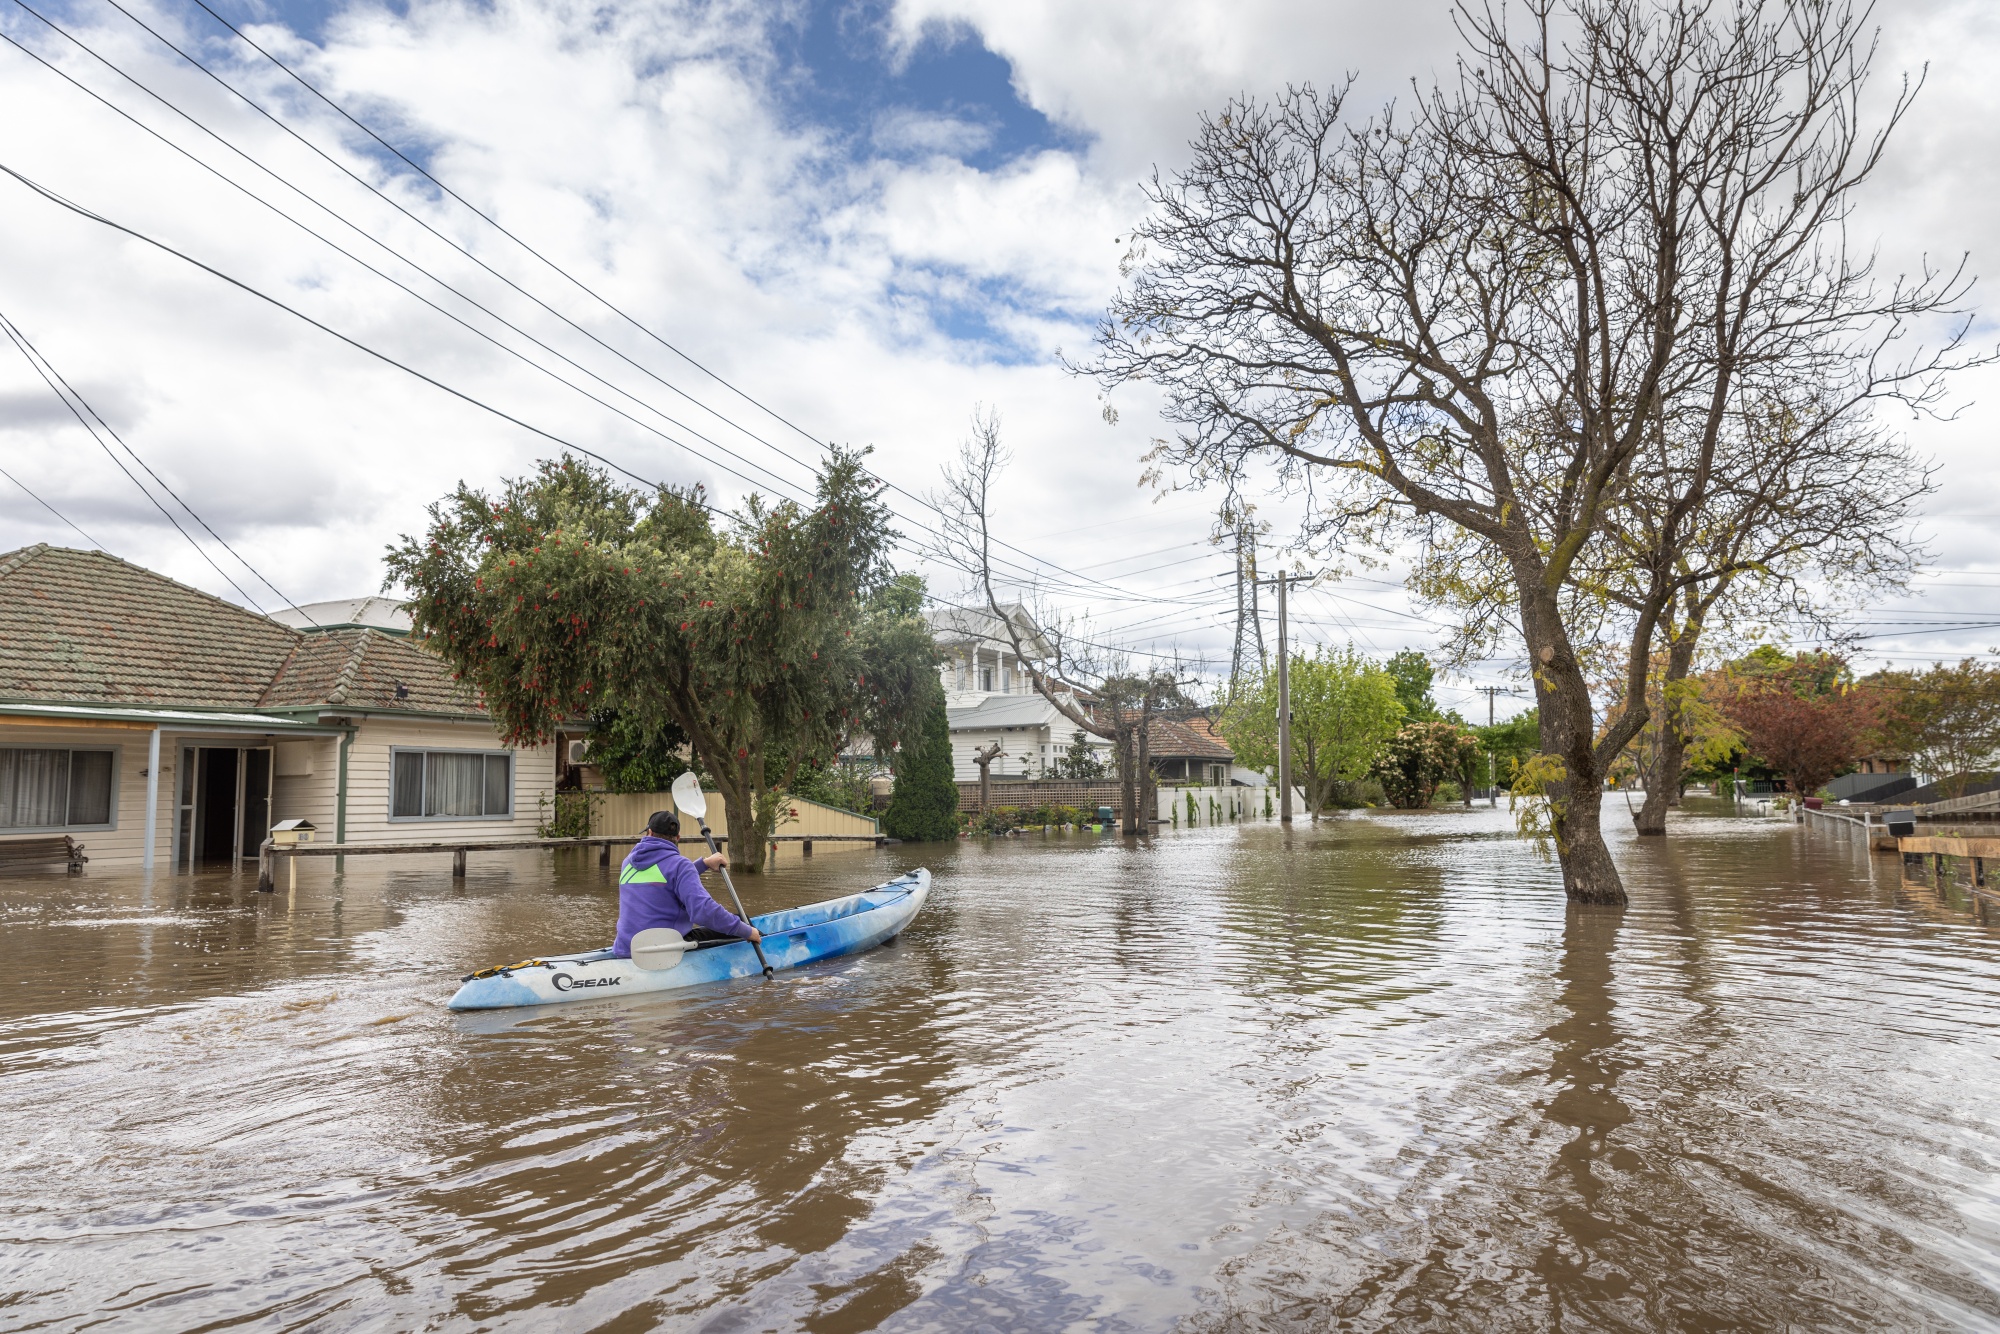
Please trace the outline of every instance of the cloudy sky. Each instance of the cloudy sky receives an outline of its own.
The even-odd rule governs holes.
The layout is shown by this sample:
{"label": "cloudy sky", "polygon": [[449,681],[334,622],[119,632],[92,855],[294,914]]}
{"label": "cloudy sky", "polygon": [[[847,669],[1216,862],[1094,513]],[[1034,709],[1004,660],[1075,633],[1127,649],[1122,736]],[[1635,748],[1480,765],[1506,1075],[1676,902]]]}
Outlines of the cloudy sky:
{"label": "cloudy sky", "polygon": [[[1060,371],[1058,352],[1086,353],[1149,171],[1178,165],[1199,114],[1234,94],[1356,74],[1360,101],[1374,103],[1447,66],[1454,44],[1442,3],[1168,0],[1143,5],[984,0],[830,3],[345,3],[208,0],[221,14],[462,198],[450,199],[188,0],[15,0],[1,22],[0,164],[76,204],[181,251],[423,375],[647,479],[705,483],[721,500],[806,486],[818,440],[872,445],[914,543],[928,527],[920,501],[981,403],[999,412],[1014,457],[999,503],[1001,531],[1051,594],[1120,644],[1226,663],[1233,605],[1230,557],[1205,543],[1218,496],[1141,489],[1138,460],[1159,428],[1143,395],[1122,395],[1109,425],[1094,387]],[[94,441],[11,342],[0,354],[0,546],[97,541],[116,554],[261,607],[376,591],[382,549],[459,480],[489,486],[557,447],[172,256],[0,179],[0,311],[132,449]],[[1880,12],[1885,78],[1928,68],[1928,84],[1857,222],[1891,269],[1970,250],[1987,308],[2000,314],[1999,21],[1990,4],[1902,1]],[[1922,529],[1935,555],[1917,592],[1859,616],[1863,663],[1912,662],[2000,644],[1995,371],[1958,381],[1959,419],[1906,424],[1945,482]],[[1301,635],[1384,652],[1432,643],[1438,627],[1412,612],[1391,571],[1300,596]],[[1471,714],[1475,684],[1509,682],[1504,661],[1474,671],[1442,694]],[[1290,509],[1274,497],[1265,507],[1282,539]]]}

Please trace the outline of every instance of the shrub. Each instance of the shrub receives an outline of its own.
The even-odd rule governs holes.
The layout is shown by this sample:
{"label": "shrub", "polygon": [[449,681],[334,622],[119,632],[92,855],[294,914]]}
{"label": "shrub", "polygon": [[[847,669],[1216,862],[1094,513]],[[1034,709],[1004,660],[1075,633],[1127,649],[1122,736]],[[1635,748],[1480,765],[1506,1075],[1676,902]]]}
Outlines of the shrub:
{"label": "shrub", "polygon": [[897,752],[894,764],[896,780],[891,800],[881,820],[885,835],[907,841],[939,841],[954,838],[959,828],[958,789],[954,780],[947,713],[942,689],[935,692],[914,745],[906,745]]}

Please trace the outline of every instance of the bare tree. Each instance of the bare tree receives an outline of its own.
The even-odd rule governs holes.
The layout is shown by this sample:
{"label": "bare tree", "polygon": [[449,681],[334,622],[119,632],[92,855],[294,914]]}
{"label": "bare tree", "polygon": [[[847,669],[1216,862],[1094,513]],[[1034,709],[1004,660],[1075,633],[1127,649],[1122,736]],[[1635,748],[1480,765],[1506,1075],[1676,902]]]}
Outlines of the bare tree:
{"label": "bare tree", "polygon": [[996,741],[975,751],[972,757],[979,770],[980,814],[985,816],[991,809],[991,785],[990,766],[993,761],[1006,753],[1001,743]]}
{"label": "bare tree", "polygon": [[[1314,497],[1317,541],[1391,546],[1468,534],[1504,569],[1536,687],[1550,823],[1572,901],[1620,904],[1626,895],[1599,828],[1604,775],[1648,718],[1645,689],[1661,619],[1691,582],[1685,557],[1704,529],[1733,408],[1810,383],[1829,414],[1890,398],[1922,411],[1937,404],[1943,373],[1978,359],[1964,351],[1963,267],[1881,283],[1844,239],[1853,199],[1911,100],[1907,84],[1872,131],[1861,106],[1873,53],[1854,8],[1837,0],[1527,0],[1513,13],[1462,0],[1454,13],[1467,47],[1456,79],[1419,96],[1413,117],[1347,122],[1340,95],[1295,88],[1269,104],[1241,99],[1202,124],[1189,168],[1151,189],[1155,212],[1134,234],[1127,282],[1100,331],[1099,380],[1160,384],[1179,435],[1159,446],[1156,464],[1236,479],[1261,458]],[[1675,451],[1649,504],[1655,529],[1621,619],[1625,710],[1599,729],[1589,662],[1608,602],[1581,584],[1618,559],[1613,531],[1651,439]],[[1899,352],[1917,327],[1943,319],[1937,347]]]}
{"label": "bare tree", "polygon": [[1004,638],[1038,694],[1079,730],[1112,742],[1121,789],[1121,831],[1129,836],[1149,833],[1154,802],[1149,737],[1153,717],[1163,708],[1182,699],[1182,675],[1169,667],[1135,669],[1127,655],[1077,634],[1065,620],[1040,607],[1025,625],[1018,606],[999,599],[991,526],[992,483],[1008,462],[996,411],[977,411],[971,437],[962,443],[956,463],[945,470],[943,490],[929,499],[941,518],[925,549],[932,558],[963,573],[996,638]]}

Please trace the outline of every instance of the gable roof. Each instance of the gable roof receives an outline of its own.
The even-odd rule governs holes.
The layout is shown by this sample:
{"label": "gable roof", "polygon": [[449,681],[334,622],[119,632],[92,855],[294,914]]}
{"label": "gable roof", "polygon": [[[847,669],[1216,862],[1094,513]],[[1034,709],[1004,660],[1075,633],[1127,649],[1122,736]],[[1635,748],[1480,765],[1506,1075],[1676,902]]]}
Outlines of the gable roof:
{"label": "gable roof", "polygon": [[[106,553],[42,545],[0,554],[0,701],[246,709],[323,706],[459,714],[483,712],[438,658],[409,642],[367,629],[309,635]],[[394,695],[398,683],[406,687],[405,699]]]}

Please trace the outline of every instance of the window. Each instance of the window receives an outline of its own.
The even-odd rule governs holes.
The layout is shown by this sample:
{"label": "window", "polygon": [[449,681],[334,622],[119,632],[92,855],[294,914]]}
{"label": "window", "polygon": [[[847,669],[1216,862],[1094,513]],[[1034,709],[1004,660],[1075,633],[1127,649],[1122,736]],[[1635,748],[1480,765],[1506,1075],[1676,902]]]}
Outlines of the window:
{"label": "window", "polygon": [[982,692],[991,692],[993,688],[993,670],[988,667],[982,667],[979,671],[980,683],[979,687]]}
{"label": "window", "polygon": [[392,754],[391,819],[507,819],[512,813],[512,753],[500,752],[428,751],[393,749]]}
{"label": "window", "polygon": [[0,830],[87,828],[113,828],[114,790],[114,752],[108,749],[56,749],[0,748]]}

